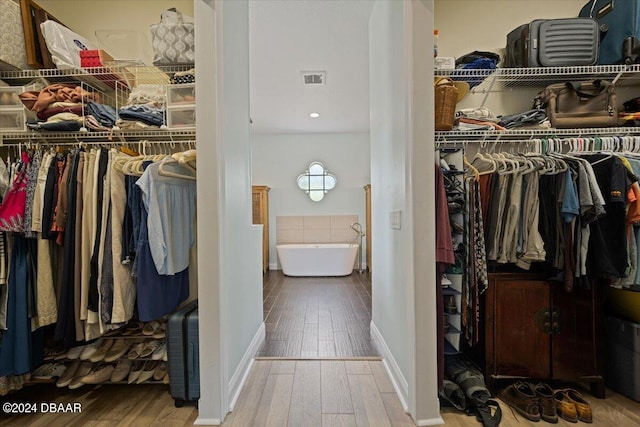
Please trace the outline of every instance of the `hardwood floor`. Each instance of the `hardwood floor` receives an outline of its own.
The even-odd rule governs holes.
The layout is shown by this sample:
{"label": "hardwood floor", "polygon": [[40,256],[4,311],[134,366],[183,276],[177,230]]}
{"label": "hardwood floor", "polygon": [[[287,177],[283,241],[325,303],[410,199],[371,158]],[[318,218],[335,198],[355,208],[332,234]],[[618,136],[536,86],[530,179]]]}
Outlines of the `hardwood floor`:
{"label": "hardwood floor", "polygon": [[[233,412],[228,414],[222,426],[242,427],[266,426],[289,427],[315,426],[320,427],[371,426],[414,427],[411,417],[405,414],[380,361],[296,360],[256,360],[254,364]],[[82,413],[58,413],[0,416],[0,426],[34,427],[39,426],[101,426],[108,427],[149,426],[176,427],[191,426],[197,417],[197,411],[192,405],[176,409],[168,391],[168,385],[119,385],[85,386],[77,390],[59,389],[50,384],[31,386],[0,399],[1,402],[32,402],[81,403]],[[607,399],[596,399],[584,393],[592,408],[594,417],[593,427],[625,427],[640,426],[640,404],[607,389]],[[464,427],[476,427],[481,426],[474,417],[449,408],[443,408],[441,415],[447,426]],[[500,402],[503,414],[502,427],[527,427],[551,425],[545,422],[533,423],[514,413],[504,404]],[[556,426],[580,426],[561,420]]]}
{"label": "hardwood floor", "polygon": [[378,355],[371,342],[369,331],[371,316],[371,284],[367,274],[354,273],[345,277],[287,277],[278,270],[265,274],[263,299],[266,340],[255,356],[262,357],[322,358],[374,357]]}

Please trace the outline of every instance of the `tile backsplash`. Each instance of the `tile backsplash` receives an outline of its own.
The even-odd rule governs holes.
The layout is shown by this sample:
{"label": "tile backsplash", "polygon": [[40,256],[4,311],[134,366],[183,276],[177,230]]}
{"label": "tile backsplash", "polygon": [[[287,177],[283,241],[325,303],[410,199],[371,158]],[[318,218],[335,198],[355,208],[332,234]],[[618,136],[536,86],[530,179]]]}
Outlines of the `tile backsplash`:
{"label": "tile backsplash", "polygon": [[290,243],[351,243],[357,235],[349,226],[358,221],[358,215],[341,215],[331,216],[328,215],[324,216],[276,216],[276,238],[277,244]]}

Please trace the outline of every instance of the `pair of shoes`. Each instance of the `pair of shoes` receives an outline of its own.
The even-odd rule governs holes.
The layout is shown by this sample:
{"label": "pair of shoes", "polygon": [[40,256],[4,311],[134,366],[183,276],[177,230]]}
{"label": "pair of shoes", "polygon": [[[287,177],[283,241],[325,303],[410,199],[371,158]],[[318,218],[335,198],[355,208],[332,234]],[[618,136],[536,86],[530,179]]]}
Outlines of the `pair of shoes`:
{"label": "pair of shoes", "polygon": [[128,351],[132,344],[134,344],[131,339],[119,338],[115,340],[112,346],[106,354],[104,358],[104,362],[112,362],[117,360],[124,356]]}
{"label": "pair of shoes", "polygon": [[152,336],[160,327],[160,322],[154,320],[145,324],[142,330],[143,335],[148,336]]}
{"label": "pair of shoes", "polygon": [[558,415],[567,421],[572,422],[576,422],[579,420],[586,423],[592,423],[593,421],[592,411],[589,404],[577,390],[568,388],[566,389],[555,390],[553,394]]}
{"label": "pair of shoes", "polygon": [[133,364],[131,360],[123,359],[118,361],[118,363],[112,373],[110,380],[114,383],[120,382],[127,378],[129,374]]}
{"label": "pair of shoes", "polygon": [[166,326],[167,326],[166,322],[162,322],[164,323],[161,323],[157,330],[152,334],[153,338],[160,339],[162,339],[166,337]]}
{"label": "pair of shoes", "polygon": [[102,361],[105,357],[111,348],[115,340],[109,339],[104,339],[97,347],[95,351],[89,358],[90,361],[94,363]]}
{"label": "pair of shoes", "polygon": [[106,341],[108,341],[101,338],[85,346],[84,347],[79,357],[80,360],[88,360],[92,357],[93,357],[96,352],[101,345]]}
{"label": "pair of shoes", "polygon": [[31,377],[34,379],[49,380],[53,378],[62,376],[66,369],[65,365],[62,363],[45,363],[32,372]]}
{"label": "pair of shoes", "polygon": [[157,364],[157,365],[153,373],[153,379],[156,381],[162,381],[167,374],[168,366],[167,368],[167,363],[163,361],[162,361]]}
{"label": "pair of shoes", "polygon": [[443,401],[448,403],[457,409],[463,411],[467,408],[467,403],[465,395],[462,389],[454,382],[447,379],[443,379],[443,388],[439,391],[439,395],[443,400]]}
{"label": "pair of shoes", "polygon": [[525,381],[517,381],[498,392],[498,397],[524,417],[529,420],[535,422],[540,421],[541,417],[540,410],[540,400],[537,396],[535,390],[531,384]]}
{"label": "pair of shoes", "polygon": [[130,384],[135,383],[139,384],[144,382],[148,380],[153,377],[156,368],[158,363],[157,361],[137,361],[133,366],[130,371],[128,378],[128,383]]}
{"label": "pair of shoes", "polygon": [[79,365],[68,386],[69,389],[76,389],[81,387],[85,384],[82,379],[89,374],[92,370],[94,366],[91,362],[85,361],[81,361]]}
{"label": "pair of shoes", "polygon": [[167,347],[166,342],[163,342],[155,349],[151,355],[151,359],[154,360],[163,360],[166,356],[166,349]]}
{"label": "pair of shoes", "polygon": [[152,340],[144,344],[144,346],[141,351],[140,353],[140,357],[146,358],[152,356],[153,353],[158,349],[161,344],[160,341],[156,340]]}
{"label": "pair of shoes", "polygon": [[448,314],[456,314],[458,311],[455,295],[445,295],[444,298],[444,312]]}
{"label": "pair of shoes", "polygon": [[104,365],[97,365],[92,369],[90,373],[81,378],[81,382],[84,384],[100,384],[109,381],[114,371],[114,366],[109,364]]}

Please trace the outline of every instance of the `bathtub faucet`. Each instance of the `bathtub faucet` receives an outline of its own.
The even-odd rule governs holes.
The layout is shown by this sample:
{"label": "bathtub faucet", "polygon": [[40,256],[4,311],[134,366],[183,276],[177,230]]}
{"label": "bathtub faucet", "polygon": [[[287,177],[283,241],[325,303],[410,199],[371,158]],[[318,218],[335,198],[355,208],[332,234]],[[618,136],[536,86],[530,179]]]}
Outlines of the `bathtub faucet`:
{"label": "bathtub faucet", "polygon": [[362,268],[362,239],[365,235],[362,230],[361,223],[356,222],[352,224],[351,223],[350,228],[357,233],[356,237],[352,240],[351,245],[357,244],[355,243],[359,238],[358,253],[359,262],[358,265],[358,272],[362,274],[364,270]]}

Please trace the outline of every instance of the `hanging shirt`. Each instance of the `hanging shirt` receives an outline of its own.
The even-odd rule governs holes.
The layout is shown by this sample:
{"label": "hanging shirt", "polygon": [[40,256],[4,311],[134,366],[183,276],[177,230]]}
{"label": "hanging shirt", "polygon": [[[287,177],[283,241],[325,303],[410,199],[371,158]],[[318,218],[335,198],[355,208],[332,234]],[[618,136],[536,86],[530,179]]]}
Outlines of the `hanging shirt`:
{"label": "hanging shirt", "polygon": [[[195,241],[194,222],[196,207],[196,183],[192,180],[161,175],[159,162],[149,165],[136,184],[142,191],[144,205],[148,212],[148,237],[151,253],[158,273],[162,275],[172,275],[182,271],[188,267],[190,250]],[[161,166],[177,174],[191,175],[190,171],[185,167],[176,163],[166,163]]]}

